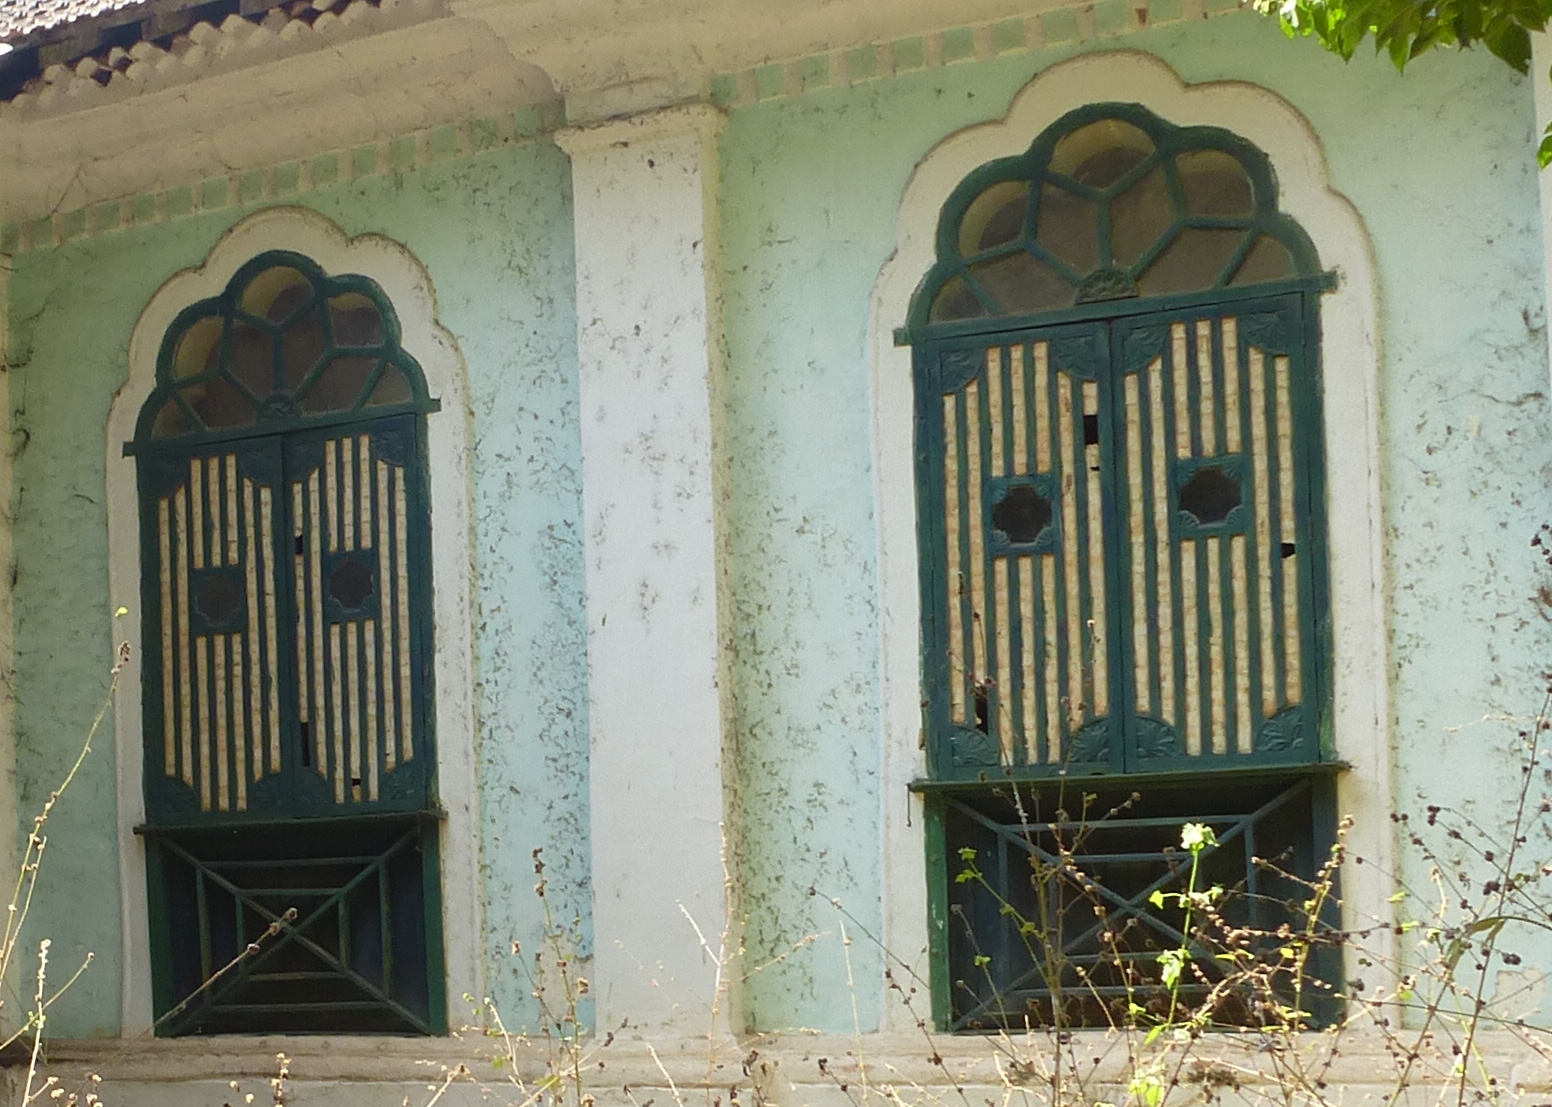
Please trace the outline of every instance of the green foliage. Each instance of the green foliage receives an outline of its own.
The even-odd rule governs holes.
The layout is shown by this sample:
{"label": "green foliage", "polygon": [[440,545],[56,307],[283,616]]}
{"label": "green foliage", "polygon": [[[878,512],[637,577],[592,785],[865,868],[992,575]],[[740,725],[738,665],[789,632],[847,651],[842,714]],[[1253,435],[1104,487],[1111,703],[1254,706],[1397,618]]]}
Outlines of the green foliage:
{"label": "green foliage", "polygon": [[[1276,17],[1288,37],[1311,36],[1329,51],[1349,61],[1366,39],[1372,38],[1377,52],[1387,54],[1399,71],[1417,57],[1439,48],[1467,49],[1479,43],[1521,75],[1528,73],[1531,60],[1531,33],[1544,30],[1552,14],[1552,0],[1251,0],[1254,7],[1263,14]],[[1538,149],[1538,162],[1544,169],[1552,160],[1552,126],[1548,127]]]}

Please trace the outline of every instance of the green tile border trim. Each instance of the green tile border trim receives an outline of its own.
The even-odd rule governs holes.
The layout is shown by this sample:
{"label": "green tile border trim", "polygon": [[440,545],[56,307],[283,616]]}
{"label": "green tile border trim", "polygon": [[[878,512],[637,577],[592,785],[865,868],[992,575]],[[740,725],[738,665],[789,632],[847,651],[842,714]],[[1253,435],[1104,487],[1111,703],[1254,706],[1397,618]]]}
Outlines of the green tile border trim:
{"label": "green tile border trim", "polygon": [[540,139],[565,125],[564,108],[558,103],[539,107],[526,106],[507,114],[423,129],[378,142],[288,160],[269,167],[251,168],[154,192],[97,203],[36,218],[0,224],[0,253],[12,255],[57,247],[71,241],[171,221],[206,212],[293,199],[306,194],[345,186],[356,180],[408,172],[508,145]]}
{"label": "green tile border trim", "polygon": [[904,74],[1038,50],[1050,46],[1075,44],[1123,36],[1148,27],[1183,23],[1240,11],[1238,0],[1085,0],[1024,18],[1004,19],[855,47],[849,47],[782,61],[772,61],[750,69],[715,75],[705,84],[705,98],[721,107],[732,109],[829,88],[843,88]]}

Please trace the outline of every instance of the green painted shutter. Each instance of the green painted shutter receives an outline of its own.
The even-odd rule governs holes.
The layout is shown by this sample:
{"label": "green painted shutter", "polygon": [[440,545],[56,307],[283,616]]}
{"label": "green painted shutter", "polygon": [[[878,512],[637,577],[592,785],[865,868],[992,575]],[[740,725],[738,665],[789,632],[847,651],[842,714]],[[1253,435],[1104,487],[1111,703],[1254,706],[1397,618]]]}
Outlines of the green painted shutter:
{"label": "green painted shutter", "polygon": [[1114,478],[1129,540],[1119,548],[1118,584],[1127,595],[1127,622],[1128,767],[1132,771],[1319,760],[1313,704],[1318,703],[1314,581],[1320,557],[1311,514],[1312,459],[1316,454],[1313,365],[1305,344],[1301,302],[1292,296],[1279,301],[1131,319],[1116,323],[1118,465]]}
{"label": "green painted shutter", "polygon": [[424,809],[430,801],[432,779],[428,717],[430,673],[425,644],[428,605],[427,516],[414,417],[403,417],[339,431],[291,435],[285,443],[286,494],[292,550],[290,579],[292,620],[288,635],[294,648],[299,814],[387,809]]}
{"label": "green painted shutter", "polygon": [[285,807],[284,793],[275,786],[286,766],[284,707],[281,698],[284,669],[280,552],[284,524],[279,501],[280,451],[276,440],[255,440],[213,449],[151,453],[141,458],[145,649],[144,692],[146,706],[145,779],[148,810],[153,822],[241,816]]}
{"label": "green painted shutter", "polygon": [[1319,760],[1312,704],[1319,703],[1314,581],[1323,569],[1311,512],[1318,446],[1314,370],[1299,297],[954,340],[918,346],[918,432],[928,729],[935,777],[974,780],[989,767],[1008,766],[1034,777],[1061,771],[1118,772]]}

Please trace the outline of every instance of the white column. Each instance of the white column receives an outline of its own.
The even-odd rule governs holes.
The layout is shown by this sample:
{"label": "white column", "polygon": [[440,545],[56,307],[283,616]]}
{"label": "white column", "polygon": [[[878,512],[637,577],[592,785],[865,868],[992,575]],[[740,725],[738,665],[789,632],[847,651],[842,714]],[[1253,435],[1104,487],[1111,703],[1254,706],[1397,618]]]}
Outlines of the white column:
{"label": "white column", "polygon": [[[1533,138],[1533,148],[1539,148],[1542,135],[1552,120],[1552,31],[1531,34],[1532,52],[1529,78],[1532,86],[1536,128]],[[1539,187],[1544,269],[1544,327],[1552,327],[1552,167],[1539,173]],[[1552,373],[1552,362],[1548,370]]]}
{"label": "white column", "polygon": [[711,1028],[719,948],[728,917],[722,865],[723,721],[715,487],[721,485],[713,438],[720,372],[715,197],[719,112],[698,104],[567,131],[558,138],[573,164],[588,643],[594,955],[592,975],[600,1031],[625,1021],[640,1031],[704,1033]]}

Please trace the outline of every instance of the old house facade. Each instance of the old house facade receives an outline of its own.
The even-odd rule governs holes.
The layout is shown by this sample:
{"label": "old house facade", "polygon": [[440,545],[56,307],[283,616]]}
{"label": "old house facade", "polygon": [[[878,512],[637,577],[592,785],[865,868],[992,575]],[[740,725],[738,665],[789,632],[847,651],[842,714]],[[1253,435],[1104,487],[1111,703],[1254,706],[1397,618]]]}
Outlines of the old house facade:
{"label": "old house facade", "polygon": [[[994,1061],[963,1032],[1043,1018],[1063,989],[1085,993],[1076,1020],[1099,1026],[1123,979],[1061,975],[1102,955],[1086,926],[1068,927],[1061,972],[1024,957],[1010,913],[1063,933],[1022,870],[1058,810],[1104,812],[1094,872],[1140,936],[1121,962],[1153,964],[1180,824],[1216,827],[1215,881],[1254,889],[1262,856],[1311,875],[1349,818],[1350,865],[1330,925],[1377,936],[1382,988],[1412,954],[1393,928],[1432,868],[1391,818],[1437,805],[1497,826],[1523,775],[1513,722],[1540,702],[1548,634],[1545,567],[1529,543],[1547,517],[1547,236],[1533,153],[1539,91],[1485,55],[1430,59],[1403,79],[1379,58],[1340,64],[1253,13],[1201,0],[734,5],[463,0],[6,6],[1,186],[11,579],[0,621],[10,683],[0,733],[13,772],[0,803],[20,842],[104,703],[119,642],[130,650],[104,729],[56,812],[28,935],[50,937],[57,972],[94,962],[49,1016],[52,1073],[98,1072],[115,1103],[216,1103],[291,1056],[295,1102],[394,1103],[489,1050],[465,1025],[538,1029],[560,1009],[611,1044],[598,1087],[737,1086],[792,1104],[848,1095],[816,1060],[863,1054],[904,1082],[953,1084],[921,1059],[923,1018],[974,1083],[999,1087]],[[1552,949],[1532,938],[1493,974],[1496,1010],[1537,1020]],[[988,867],[991,900],[959,875],[965,849]],[[1338,950],[1324,975],[1354,980],[1366,967]]]}

